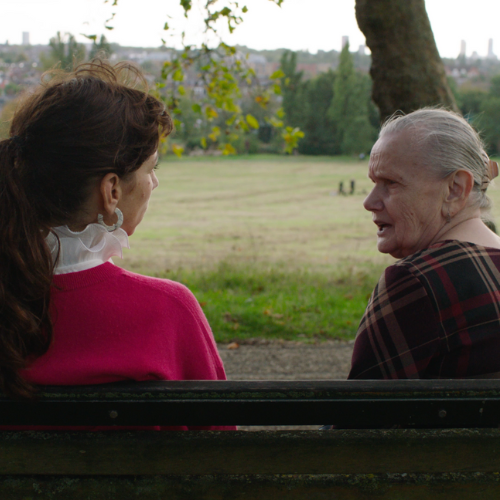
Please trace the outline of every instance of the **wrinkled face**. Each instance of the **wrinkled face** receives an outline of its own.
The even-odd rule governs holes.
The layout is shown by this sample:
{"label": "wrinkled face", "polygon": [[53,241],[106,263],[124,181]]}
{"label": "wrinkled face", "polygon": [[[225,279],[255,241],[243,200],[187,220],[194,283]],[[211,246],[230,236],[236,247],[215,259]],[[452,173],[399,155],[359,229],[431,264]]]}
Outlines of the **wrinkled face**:
{"label": "wrinkled face", "polygon": [[378,140],[372,150],[370,158],[368,175],[374,184],[373,189],[364,201],[364,208],[373,213],[373,220],[377,227],[377,247],[380,252],[389,254],[397,258],[403,258],[428,247],[437,240],[437,236],[445,223],[442,213],[443,202],[446,196],[447,183],[445,179],[439,179],[437,175],[419,162],[418,152],[411,147],[411,131],[388,134]]}
{"label": "wrinkled face", "polygon": [[118,204],[118,208],[122,210],[124,217],[124,221],[122,227],[127,233],[130,236],[143,218],[147,210],[150,197],[153,190],[157,187],[159,183],[154,170],[159,156],[155,153],[144,162],[139,169],[135,171],[133,176],[124,187],[123,195]]}

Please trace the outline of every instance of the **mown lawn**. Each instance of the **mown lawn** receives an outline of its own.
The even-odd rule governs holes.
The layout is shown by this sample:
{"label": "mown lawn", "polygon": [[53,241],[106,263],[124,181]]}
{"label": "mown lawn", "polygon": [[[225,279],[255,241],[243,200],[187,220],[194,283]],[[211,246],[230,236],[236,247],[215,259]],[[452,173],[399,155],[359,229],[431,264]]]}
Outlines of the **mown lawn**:
{"label": "mown lawn", "polygon": [[[181,281],[195,293],[209,320],[218,342],[259,337],[293,339],[351,338],[355,333],[369,296],[383,268],[395,260],[379,253],[376,248],[376,228],[361,203],[372,186],[366,174],[369,162],[346,158],[304,157],[258,157],[171,159],[161,162],[158,172],[160,186],[153,194],[146,217],[130,240],[131,250],[125,252],[125,260],[115,262],[134,271]],[[340,180],[348,189],[351,178],[356,181],[356,189],[353,195],[337,195]],[[500,216],[500,192],[494,188],[489,190],[495,203],[494,213]]]}
{"label": "mown lawn", "polygon": [[336,273],[324,273],[305,271],[291,272],[280,265],[267,268],[222,262],[213,269],[201,271],[181,270],[158,273],[157,276],[172,279],[186,284],[196,295],[212,327],[216,340],[220,342],[228,342],[258,337],[297,340],[316,340],[337,338],[350,339],[355,334],[359,321],[379,272],[375,267],[366,266],[359,270],[347,264]]}

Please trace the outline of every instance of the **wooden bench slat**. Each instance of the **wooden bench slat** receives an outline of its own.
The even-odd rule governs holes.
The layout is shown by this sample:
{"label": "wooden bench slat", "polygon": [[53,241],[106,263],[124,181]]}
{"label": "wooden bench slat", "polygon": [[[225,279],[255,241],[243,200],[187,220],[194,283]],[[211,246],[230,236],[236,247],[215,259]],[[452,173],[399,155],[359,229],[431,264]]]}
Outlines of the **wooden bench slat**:
{"label": "wooden bench slat", "polygon": [[108,426],[112,425],[125,426],[180,425],[321,425],[327,423],[334,423],[339,426],[350,426],[370,428],[378,426],[400,425],[406,427],[420,426],[433,427],[498,427],[500,423],[500,400],[475,399],[438,398],[432,399],[325,400],[321,401],[297,400],[229,400],[137,401],[45,401],[34,404],[0,402],[0,425]]}
{"label": "wooden bench slat", "polygon": [[182,381],[110,384],[97,386],[65,387],[44,387],[37,400],[32,402],[18,401],[0,398],[0,425],[106,425],[135,426],[170,425],[318,425],[333,423],[339,426],[373,427],[385,425],[440,427],[498,427],[500,423],[500,380],[401,380],[397,381],[226,382],[222,381]]}
{"label": "wooden bench slat", "polygon": [[0,468],[2,475],[97,475],[218,474],[340,474],[482,472],[499,472],[500,468],[499,430],[408,430],[350,430],[331,432],[312,431],[244,432],[159,432],[149,431],[93,433],[0,433]]}

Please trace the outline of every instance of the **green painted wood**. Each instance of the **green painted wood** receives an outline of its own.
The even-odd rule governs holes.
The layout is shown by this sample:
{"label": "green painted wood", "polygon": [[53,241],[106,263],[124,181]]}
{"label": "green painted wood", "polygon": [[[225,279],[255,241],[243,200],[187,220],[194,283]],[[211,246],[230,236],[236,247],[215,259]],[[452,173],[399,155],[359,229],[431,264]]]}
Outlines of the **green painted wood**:
{"label": "green painted wood", "polygon": [[288,432],[284,431],[270,432],[157,432],[151,431],[92,433],[0,432],[0,475],[135,475],[276,474],[358,474],[395,473],[456,473],[479,472],[486,473],[500,471],[500,430],[471,429],[415,430],[394,429],[390,430],[356,430]]}
{"label": "green painted wood", "polygon": [[172,425],[319,425],[333,423],[339,426],[374,427],[397,425],[401,427],[455,427],[459,428],[498,427],[500,423],[500,380],[408,380],[386,381],[345,381],[256,382],[198,381],[174,381],[112,384],[99,386],[69,387],[45,387],[34,401],[12,400],[0,397],[0,425],[129,425],[133,426]]}
{"label": "green painted wood", "polygon": [[457,473],[453,474],[417,474],[339,475],[323,476],[297,475],[229,476],[219,475],[197,476],[116,477],[68,478],[25,476],[0,478],[0,499],[5,500],[193,500],[296,500],[366,500],[370,499],[387,500],[498,500],[500,488],[500,474]]}

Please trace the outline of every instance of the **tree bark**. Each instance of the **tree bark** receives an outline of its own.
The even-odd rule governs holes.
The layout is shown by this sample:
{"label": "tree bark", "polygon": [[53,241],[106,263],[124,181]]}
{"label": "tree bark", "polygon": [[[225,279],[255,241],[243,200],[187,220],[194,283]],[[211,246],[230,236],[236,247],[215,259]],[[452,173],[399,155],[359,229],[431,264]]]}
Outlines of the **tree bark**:
{"label": "tree bark", "polygon": [[370,72],[373,82],[372,97],[379,109],[382,121],[398,110],[408,113],[422,107],[440,105],[452,110],[459,111],[447,82],[443,64],[439,55],[425,7],[425,0],[356,0],[356,16],[358,24],[365,37],[372,54],[372,62]]}

